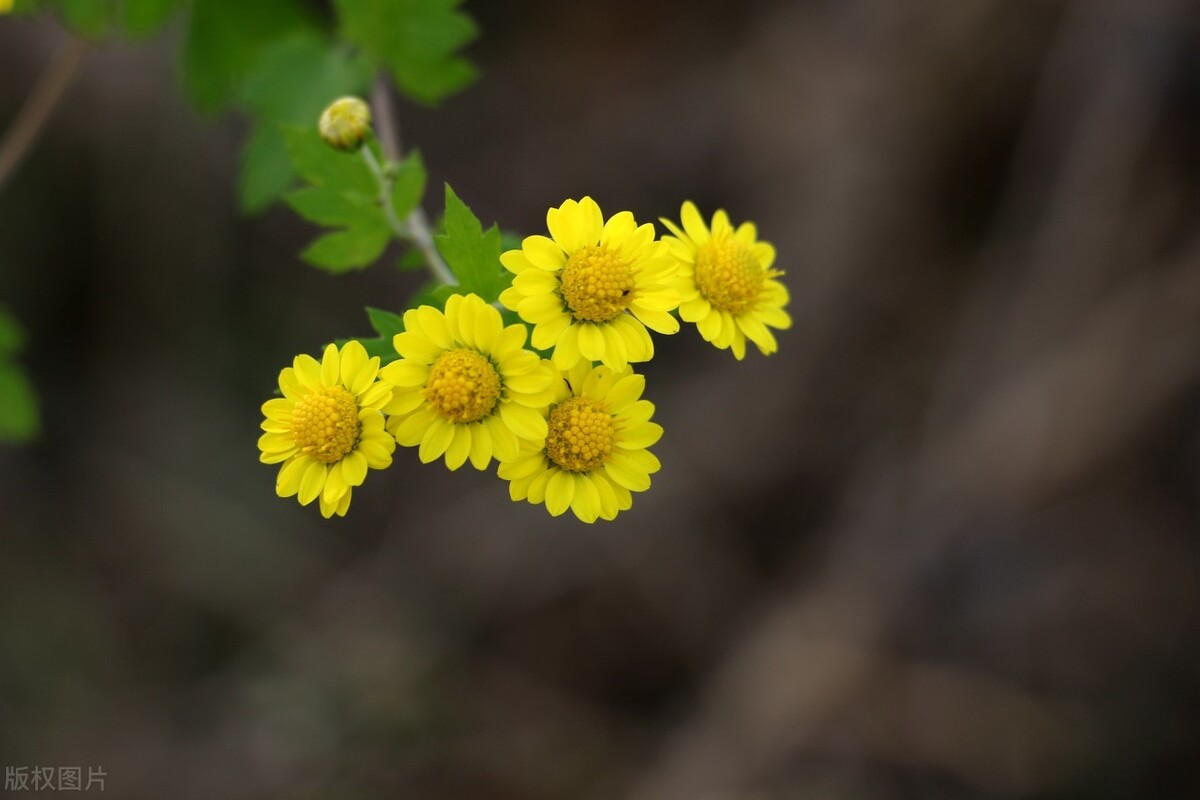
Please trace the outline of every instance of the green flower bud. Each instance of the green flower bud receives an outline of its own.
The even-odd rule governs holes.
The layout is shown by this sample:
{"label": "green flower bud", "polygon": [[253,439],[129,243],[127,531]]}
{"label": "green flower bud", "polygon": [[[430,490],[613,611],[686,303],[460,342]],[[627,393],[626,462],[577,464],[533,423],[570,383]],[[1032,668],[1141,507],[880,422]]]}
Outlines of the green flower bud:
{"label": "green flower bud", "polygon": [[356,97],[348,96],[337,99],[326,108],[319,119],[318,127],[321,138],[329,145],[339,150],[356,151],[371,132],[371,116],[369,107],[364,101]]}

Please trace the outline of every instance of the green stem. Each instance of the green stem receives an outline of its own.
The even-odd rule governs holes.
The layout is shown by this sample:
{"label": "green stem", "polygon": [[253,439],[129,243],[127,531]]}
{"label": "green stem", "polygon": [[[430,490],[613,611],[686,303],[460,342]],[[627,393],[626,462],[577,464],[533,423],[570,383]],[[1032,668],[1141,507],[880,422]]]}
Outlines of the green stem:
{"label": "green stem", "polygon": [[[424,211],[419,205],[403,220],[399,219],[391,202],[392,180],[368,146],[364,145],[360,150],[364,160],[375,177],[380,188],[380,200],[389,224],[396,237],[411,243],[421,252],[430,271],[435,279],[444,284],[453,286],[459,283],[448,267],[435,246],[430,225]],[[399,136],[394,123],[390,91],[385,79],[381,79],[376,82],[372,95],[379,139],[388,160],[393,162],[400,160]]]}

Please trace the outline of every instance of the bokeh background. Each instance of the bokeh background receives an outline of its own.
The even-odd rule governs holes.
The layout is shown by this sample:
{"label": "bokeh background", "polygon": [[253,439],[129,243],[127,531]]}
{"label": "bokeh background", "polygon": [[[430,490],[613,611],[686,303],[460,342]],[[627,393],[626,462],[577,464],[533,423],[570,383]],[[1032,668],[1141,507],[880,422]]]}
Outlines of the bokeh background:
{"label": "bokeh background", "polygon": [[[484,78],[437,110],[400,103],[402,138],[487,221],[531,233],[563,198],[592,194],[606,210],[675,216],[683,198],[751,220],[778,247],[796,318],[777,355],[738,363],[685,328],[644,369],[665,431],[655,485],[613,524],[586,526],[510,500],[495,475],[420,465],[410,450],[356,493],[350,517],[334,522],[273,495],[274,469],[256,463],[259,407],[294,354],[347,334],[368,334],[363,305],[400,308],[420,280],[389,265],[334,279],[296,259],[315,231],[283,207],[246,220],[235,209],[236,167],[246,120],[197,116],[179,91],[178,24],[149,43],[95,47],[36,150],[0,195],[0,297],[32,334],[23,360],[40,391],[45,432],[32,446],[0,448],[0,765],[102,765],[109,795],[126,798],[352,798],[730,800],[956,798],[1198,798],[1200,793],[1200,18],[1195,3],[1148,0],[787,0],[564,3],[467,3],[485,33],[470,52]],[[0,130],[6,125],[67,34],[48,20],[0,20]]]}

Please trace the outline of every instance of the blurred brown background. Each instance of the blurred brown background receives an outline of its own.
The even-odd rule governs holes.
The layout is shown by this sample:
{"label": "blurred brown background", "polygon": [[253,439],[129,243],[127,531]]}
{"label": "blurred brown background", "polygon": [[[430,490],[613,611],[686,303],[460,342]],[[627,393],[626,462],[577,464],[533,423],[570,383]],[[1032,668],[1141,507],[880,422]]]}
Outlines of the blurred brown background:
{"label": "blurred brown background", "polygon": [[[32,332],[25,362],[42,394],[45,433],[33,447],[0,449],[0,765],[102,765],[110,796],[134,798],[353,798],[730,800],[956,798],[1198,798],[1200,793],[1200,16],[1194,3],[1135,0],[560,3],[469,3],[485,34],[471,52],[485,77],[439,110],[401,105],[404,144],[423,149],[434,186],[447,179],[486,221],[531,233],[563,198],[592,194],[606,211],[675,216],[683,198],[751,220],[778,246],[796,322],[776,356],[736,362],[685,328],[645,369],[665,432],[654,486],[613,524],[586,526],[510,500],[495,475],[420,465],[411,450],[370,478],[341,522],[273,496],[274,469],[256,463],[259,407],[290,357],[337,336],[368,333],[362,305],[401,306],[418,280],[389,266],[331,279],[295,257],[315,232],[284,208],[242,220],[234,202],[241,119],[198,119],[178,91],[178,27],[148,44],[95,49],[35,153],[0,195],[0,297]],[[65,37],[51,21],[0,20],[0,130]]]}

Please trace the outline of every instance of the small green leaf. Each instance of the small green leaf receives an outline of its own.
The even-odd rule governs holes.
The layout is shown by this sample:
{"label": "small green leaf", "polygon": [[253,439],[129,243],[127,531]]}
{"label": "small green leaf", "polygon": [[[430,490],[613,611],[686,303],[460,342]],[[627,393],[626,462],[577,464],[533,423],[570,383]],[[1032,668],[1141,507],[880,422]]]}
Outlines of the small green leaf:
{"label": "small green leaf", "polygon": [[358,194],[347,193],[322,187],[307,187],[290,192],[285,198],[288,205],[302,217],[317,224],[329,227],[350,227],[366,225],[386,224],[384,213],[378,204],[369,201]]}
{"label": "small green leaf", "polygon": [[14,363],[0,363],[0,441],[19,443],[29,441],[39,433],[40,422],[35,393],[32,385],[24,374]]}
{"label": "small green leaf", "polygon": [[370,68],[364,59],[332,47],[322,36],[307,31],[286,35],[265,47],[238,91],[238,101],[255,119],[254,128],[243,152],[239,192],[242,208],[249,213],[261,211],[279,198],[296,178],[285,148],[280,124],[314,128],[322,109],[336,97],[363,92],[370,79]]}
{"label": "small green leaf", "polygon": [[54,0],[51,6],[56,7],[67,27],[84,37],[92,39],[102,38],[110,32],[119,10],[119,2],[115,0]]}
{"label": "small green leaf", "polygon": [[366,307],[367,314],[371,325],[375,332],[389,341],[392,336],[405,330],[404,320],[401,315],[381,309],[372,307]]}
{"label": "small green leaf", "polygon": [[426,262],[423,253],[418,249],[414,247],[403,252],[396,262],[396,268],[403,272],[410,272],[422,270],[426,268]]}
{"label": "small green leaf", "polygon": [[476,69],[456,52],[477,37],[478,31],[473,19],[458,9],[463,0],[335,0],[334,4],[343,36],[389,68],[400,91],[418,102],[433,104],[470,84],[477,76]]}
{"label": "small green leaf", "polygon": [[420,203],[424,194],[426,183],[426,170],[419,151],[414,150],[395,167],[391,199],[394,211],[399,218],[407,217]]}
{"label": "small green leaf", "polygon": [[368,267],[379,258],[391,238],[391,231],[384,222],[376,225],[360,225],[321,236],[301,254],[301,258],[313,265],[333,273],[337,273]]}
{"label": "small green leaf", "polygon": [[508,283],[507,273],[500,264],[501,236],[498,227],[493,225],[485,233],[479,220],[467,206],[459,199],[450,186],[445,184],[446,202],[443,224],[445,232],[435,237],[438,249],[457,278],[461,290],[478,294],[487,302],[495,302]]}
{"label": "small green leaf", "polygon": [[[183,47],[184,83],[193,101],[202,111],[213,112],[233,101],[241,83],[248,75],[268,43],[298,30],[313,29],[314,23],[306,4],[292,0],[193,0],[189,24]],[[74,0],[82,4],[93,0]]]}

